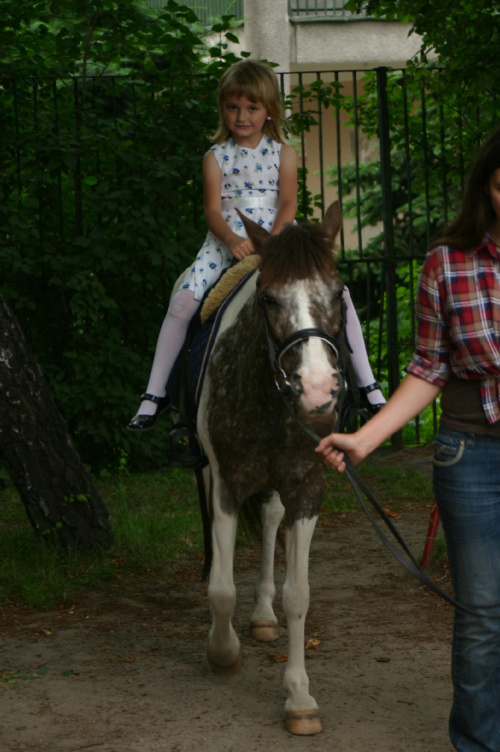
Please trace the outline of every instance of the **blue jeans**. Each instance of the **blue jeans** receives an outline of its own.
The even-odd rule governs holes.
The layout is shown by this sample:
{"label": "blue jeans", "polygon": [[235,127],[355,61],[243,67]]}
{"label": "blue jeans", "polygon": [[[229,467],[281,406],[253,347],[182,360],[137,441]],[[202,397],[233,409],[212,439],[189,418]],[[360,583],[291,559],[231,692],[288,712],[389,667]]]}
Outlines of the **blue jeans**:
{"label": "blue jeans", "polygon": [[500,619],[491,616],[500,617],[500,439],[441,429],[438,433],[434,461],[434,491],[447,543],[451,574],[457,600],[467,606],[486,611],[484,616],[474,616],[456,608],[454,624],[452,656],[452,675],[454,696],[449,728],[451,742],[459,752],[500,752]]}

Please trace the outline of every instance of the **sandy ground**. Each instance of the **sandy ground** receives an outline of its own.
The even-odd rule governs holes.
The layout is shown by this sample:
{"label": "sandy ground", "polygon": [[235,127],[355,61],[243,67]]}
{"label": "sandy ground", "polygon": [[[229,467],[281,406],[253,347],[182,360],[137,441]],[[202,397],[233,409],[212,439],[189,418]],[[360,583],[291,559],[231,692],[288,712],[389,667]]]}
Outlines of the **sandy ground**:
{"label": "sandy ground", "polygon": [[[284,693],[282,682],[287,645],[281,604],[277,608],[282,631],[279,641],[259,645],[248,636],[248,621],[252,608],[258,551],[239,551],[236,558],[237,609],[235,624],[242,641],[243,665],[234,677],[214,676],[208,667],[205,656],[209,617],[205,583],[200,582],[200,559],[195,556],[173,562],[171,572],[162,579],[139,577],[118,581],[107,592],[91,591],[82,594],[72,607],[48,613],[11,607],[0,608],[0,752],[73,752],[90,749],[99,752],[273,752],[321,750],[334,752],[443,752],[452,749],[447,737],[447,720],[451,699],[449,662],[452,610],[404,572],[384,548],[363,514],[325,518],[313,540],[310,571],[311,601],[305,636],[316,644],[306,651],[311,690],[319,705],[325,731],[314,737],[293,737],[284,730]],[[432,500],[422,506],[400,503],[396,525],[417,555],[423,550]],[[447,573],[434,568],[433,575],[449,590]],[[278,587],[284,581],[283,554],[278,555]],[[418,459],[425,473],[429,468],[428,458]]]}

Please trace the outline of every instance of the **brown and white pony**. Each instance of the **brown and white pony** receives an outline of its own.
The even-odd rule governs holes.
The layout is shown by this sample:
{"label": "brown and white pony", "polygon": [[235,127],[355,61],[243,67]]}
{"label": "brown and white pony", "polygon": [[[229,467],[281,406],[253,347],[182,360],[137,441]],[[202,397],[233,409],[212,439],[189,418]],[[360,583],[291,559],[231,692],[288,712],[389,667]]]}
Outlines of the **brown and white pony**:
{"label": "brown and white pony", "polygon": [[212,669],[228,673],[238,668],[241,661],[240,641],[231,623],[237,596],[232,572],[238,514],[244,502],[262,503],[263,541],[263,561],[256,589],[256,605],[251,617],[252,633],[256,639],[269,640],[278,638],[277,621],[273,608],[274,591],[273,568],[276,533],[285,514],[286,574],[282,597],[288,630],[288,660],[283,681],[288,695],[285,706],[287,730],[296,734],[315,734],[322,730],[317,703],[310,693],[304,658],[304,625],[309,603],[308,564],[310,544],[320,508],[324,481],[324,468],[311,440],[297,424],[278,390],[284,391],[294,413],[319,436],[326,435],[335,426],[341,385],[335,339],[341,327],[341,302],[343,286],[334,261],[333,246],[341,221],[338,201],[330,207],[322,224],[309,223],[287,226],[278,236],[270,236],[256,224],[244,219],[246,230],[262,260],[260,267],[238,292],[224,313],[210,359],[200,399],[197,425],[198,435],[209,464],[204,473],[211,518],[213,555],[208,591],[212,620],[208,643],[208,658]]}

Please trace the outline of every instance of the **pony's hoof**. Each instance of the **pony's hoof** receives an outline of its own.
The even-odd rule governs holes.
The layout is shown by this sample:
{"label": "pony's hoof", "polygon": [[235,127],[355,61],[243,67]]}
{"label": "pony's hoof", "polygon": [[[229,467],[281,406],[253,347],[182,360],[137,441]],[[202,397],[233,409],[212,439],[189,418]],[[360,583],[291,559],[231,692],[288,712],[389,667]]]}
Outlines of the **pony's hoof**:
{"label": "pony's hoof", "polygon": [[210,656],[207,651],[207,660],[209,665],[213,672],[222,675],[232,675],[236,673],[239,669],[241,665],[242,661],[242,655],[241,649],[236,659],[232,664],[226,665],[222,665],[215,662]]}
{"label": "pony's hoof", "polygon": [[251,634],[252,638],[258,641],[265,642],[273,641],[279,639],[279,633],[277,624],[273,621],[269,620],[257,620],[251,623]]}
{"label": "pony's hoof", "polygon": [[290,733],[296,735],[314,735],[322,732],[323,728],[319,714],[318,709],[310,709],[312,710],[294,711],[288,711],[286,714],[286,730]]}

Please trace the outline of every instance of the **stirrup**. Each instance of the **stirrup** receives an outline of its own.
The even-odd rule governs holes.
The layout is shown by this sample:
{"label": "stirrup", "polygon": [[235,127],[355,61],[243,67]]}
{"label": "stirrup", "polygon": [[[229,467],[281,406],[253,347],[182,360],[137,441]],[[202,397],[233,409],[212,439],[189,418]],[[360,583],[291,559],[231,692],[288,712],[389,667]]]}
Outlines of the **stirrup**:
{"label": "stirrup", "polygon": [[373,416],[362,404],[352,404],[344,407],[341,411],[339,422],[339,430],[349,433],[353,433],[363,425]]}
{"label": "stirrup", "polygon": [[167,466],[173,468],[191,468],[204,467],[208,462],[200,447],[199,443],[193,431],[186,426],[182,425],[178,425],[169,433],[168,452],[168,459]]}

